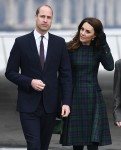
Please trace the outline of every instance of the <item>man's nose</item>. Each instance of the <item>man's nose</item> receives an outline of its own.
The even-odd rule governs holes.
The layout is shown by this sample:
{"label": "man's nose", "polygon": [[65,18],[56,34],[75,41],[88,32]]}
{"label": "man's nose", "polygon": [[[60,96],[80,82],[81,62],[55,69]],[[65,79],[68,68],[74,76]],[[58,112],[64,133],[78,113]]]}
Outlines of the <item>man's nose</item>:
{"label": "man's nose", "polygon": [[45,17],[44,20],[44,22],[47,22],[47,17]]}

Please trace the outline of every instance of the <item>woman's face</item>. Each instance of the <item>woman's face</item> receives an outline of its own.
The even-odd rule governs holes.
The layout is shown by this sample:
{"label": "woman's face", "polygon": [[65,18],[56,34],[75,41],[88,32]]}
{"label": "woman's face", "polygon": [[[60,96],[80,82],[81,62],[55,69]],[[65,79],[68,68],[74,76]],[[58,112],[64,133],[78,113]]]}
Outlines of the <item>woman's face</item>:
{"label": "woman's face", "polygon": [[95,39],[93,38],[97,37],[95,35],[94,28],[87,22],[85,22],[82,26],[80,30],[80,41],[81,41],[83,45],[90,45],[91,41]]}

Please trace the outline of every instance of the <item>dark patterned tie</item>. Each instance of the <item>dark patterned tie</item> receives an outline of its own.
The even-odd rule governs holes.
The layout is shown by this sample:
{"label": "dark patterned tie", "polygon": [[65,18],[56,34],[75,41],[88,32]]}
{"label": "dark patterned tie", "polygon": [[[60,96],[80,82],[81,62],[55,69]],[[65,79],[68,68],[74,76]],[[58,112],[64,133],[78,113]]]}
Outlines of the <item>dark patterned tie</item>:
{"label": "dark patterned tie", "polygon": [[44,50],[43,37],[45,36],[41,36],[40,47],[40,60],[42,68],[43,70],[44,64]]}

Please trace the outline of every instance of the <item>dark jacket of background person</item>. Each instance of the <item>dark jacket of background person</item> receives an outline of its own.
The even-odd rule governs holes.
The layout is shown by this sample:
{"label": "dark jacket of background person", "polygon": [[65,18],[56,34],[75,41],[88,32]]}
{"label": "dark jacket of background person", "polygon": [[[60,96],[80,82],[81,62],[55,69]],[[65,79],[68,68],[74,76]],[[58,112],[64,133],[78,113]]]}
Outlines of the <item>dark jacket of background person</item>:
{"label": "dark jacket of background person", "polygon": [[121,122],[121,59],[120,59],[116,61],[115,64],[114,79],[114,87],[113,91],[114,95],[114,105],[112,106],[114,106],[113,110],[114,120],[115,124],[117,122]]}

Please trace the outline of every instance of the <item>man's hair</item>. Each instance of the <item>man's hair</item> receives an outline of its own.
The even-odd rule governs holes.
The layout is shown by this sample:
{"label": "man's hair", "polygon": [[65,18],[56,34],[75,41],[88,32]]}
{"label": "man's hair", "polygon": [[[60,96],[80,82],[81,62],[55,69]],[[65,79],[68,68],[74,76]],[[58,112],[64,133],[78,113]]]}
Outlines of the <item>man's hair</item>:
{"label": "man's hair", "polygon": [[37,8],[36,13],[37,16],[39,13],[40,8],[44,6],[50,8],[52,10],[52,14],[53,16],[53,11],[52,7],[46,4],[45,5],[41,5]]}

